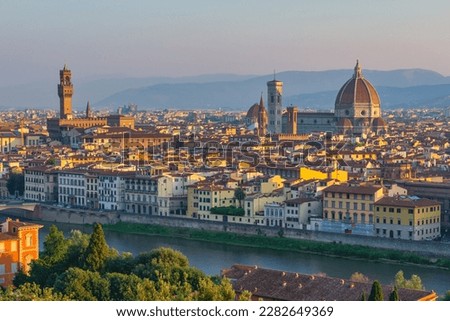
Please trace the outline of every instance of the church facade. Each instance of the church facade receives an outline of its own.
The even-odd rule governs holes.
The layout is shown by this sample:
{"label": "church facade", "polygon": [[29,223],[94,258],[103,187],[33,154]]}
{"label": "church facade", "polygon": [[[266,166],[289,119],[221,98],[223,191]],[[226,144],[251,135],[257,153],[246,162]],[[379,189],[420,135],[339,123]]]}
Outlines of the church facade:
{"label": "church facade", "polygon": [[385,121],[381,117],[381,107],[379,95],[373,85],[363,76],[361,66],[357,60],[353,76],[342,86],[337,95],[335,102],[334,112],[299,112],[296,106],[287,107],[283,112],[282,104],[283,82],[275,79],[267,83],[269,113],[268,114],[268,132],[271,134],[302,134],[314,132],[330,132],[352,136],[360,136],[364,134],[374,133],[378,135],[385,133],[387,128]]}

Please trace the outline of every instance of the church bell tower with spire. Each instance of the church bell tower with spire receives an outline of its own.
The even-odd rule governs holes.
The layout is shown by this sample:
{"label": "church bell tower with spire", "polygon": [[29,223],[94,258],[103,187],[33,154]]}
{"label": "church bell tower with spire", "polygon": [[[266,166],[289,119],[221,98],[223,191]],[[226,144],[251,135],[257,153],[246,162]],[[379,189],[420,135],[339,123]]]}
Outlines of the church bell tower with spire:
{"label": "church bell tower with spire", "polygon": [[71,82],[71,72],[65,64],[64,67],[60,72],[60,82],[58,85],[58,95],[60,99],[60,119],[72,119],[72,105],[73,85]]}

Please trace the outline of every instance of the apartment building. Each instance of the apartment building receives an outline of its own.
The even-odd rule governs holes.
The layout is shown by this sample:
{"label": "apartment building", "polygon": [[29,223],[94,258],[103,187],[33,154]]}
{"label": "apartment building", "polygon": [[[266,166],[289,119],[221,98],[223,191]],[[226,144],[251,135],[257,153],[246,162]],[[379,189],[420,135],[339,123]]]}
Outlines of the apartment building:
{"label": "apartment building", "polygon": [[65,206],[76,207],[87,207],[86,194],[86,170],[74,169],[70,170],[64,170],[58,172],[58,204]]}
{"label": "apartment building", "polygon": [[130,174],[125,172],[101,171],[103,172],[98,172],[98,188],[99,210],[107,210],[120,211],[125,210],[125,185],[126,177]]}
{"label": "apartment building", "polygon": [[374,203],[384,196],[382,187],[375,185],[356,185],[354,186],[345,184],[343,185],[333,185],[323,189],[323,220],[321,228],[322,231],[340,233],[350,233],[364,235],[373,235],[374,213]]}
{"label": "apartment building", "polygon": [[434,239],[440,236],[441,228],[441,204],[436,201],[412,196],[403,196],[399,197],[384,197],[376,202],[374,211],[375,221],[374,227],[376,236],[389,238],[413,240],[429,240]]}

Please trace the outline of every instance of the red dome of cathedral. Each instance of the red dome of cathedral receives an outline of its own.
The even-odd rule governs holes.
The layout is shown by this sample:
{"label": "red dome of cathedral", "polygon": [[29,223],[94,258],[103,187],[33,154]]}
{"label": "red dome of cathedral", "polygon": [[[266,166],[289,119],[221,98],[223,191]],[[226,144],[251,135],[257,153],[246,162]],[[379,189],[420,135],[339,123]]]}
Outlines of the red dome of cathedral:
{"label": "red dome of cathedral", "polygon": [[353,77],[346,82],[342,87],[339,92],[336,98],[335,105],[335,109],[342,109],[352,107],[356,105],[361,105],[372,106],[376,108],[380,106],[380,101],[379,96],[377,92],[371,83],[363,77],[360,66],[358,60],[357,63],[354,70],[355,70]]}
{"label": "red dome of cathedral", "polygon": [[[246,117],[250,119],[257,119],[261,109],[259,104],[257,103],[256,103],[252,105],[248,111]],[[262,107],[264,110],[261,112],[266,113],[265,109],[264,106]]]}
{"label": "red dome of cathedral", "polygon": [[385,123],[384,119],[380,118],[375,118],[372,123],[372,127],[377,128],[386,128],[387,126],[386,121]]}

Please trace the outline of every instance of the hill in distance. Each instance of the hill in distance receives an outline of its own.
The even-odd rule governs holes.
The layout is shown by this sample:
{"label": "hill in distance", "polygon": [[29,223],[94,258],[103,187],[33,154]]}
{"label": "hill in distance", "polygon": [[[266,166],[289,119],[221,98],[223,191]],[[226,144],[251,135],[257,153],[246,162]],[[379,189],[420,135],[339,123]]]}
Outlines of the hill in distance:
{"label": "hill in distance", "polygon": [[[258,101],[261,93],[266,100],[266,82],[273,79],[273,75],[265,75],[261,76],[249,75],[217,74],[177,78],[163,77],[134,78],[130,77],[115,77],[92,80],[73,79],[74,86],[73,109],[83,110],[89,99],[94,109],[108,108],[114,111],[118,106],[130,103],[136,103],[140,109],[161,109],[165,108],[184,109],[199,109],[220,108],[232,110],[245,110]],[[450,78],[433,71],[420,69],[411,69],[384,71],[363,70],[363,74],[376,88],[380,95],[382,108],[399,107],[431,106],[442,107],[450,105]],[[311,71],[287,71],[276,74],[276,78],[284,82],[283,106],[295,105],[305,108],[333,109],[336,95],[341,86],[353,75],[353,68],[343,70]],[[55,82],[46,82],[4,87],[0,87],[0,106],[40,108],[57,108],[59,104],[56,88],[58,79],[55,75]]]}
{"label": "hill in distance", "polygon": [[[133,102],[144,108],[165,108],[170,107],[178,109],[214,108],[218,107],[243,110],[249,108],[253,103],[258,101],[261,91],[266,98],[266,82],[273,79],[273,74],[234,81],[223,81],[200,83],[192,83],[162,84],[130,89],[118,92],[98,102],[98,106],[108,106],[121,105]],[[363,71],[364,76],[378,89],[383,107],[400,107],[427,106],[431,103],[438,103],[437,107],[447,106],[445,98],[450,95],[450,77],[445,77],[435,72],[418,69],[410,69],[406,70],[384,71]],[[352,76],[354,70],[334,70],[317,72],[289,71],[277,74],[276,78],[284,83],[283,104],[287,106],[292,104],[302,107],[333,109],[337,93],[342,85]]]}

